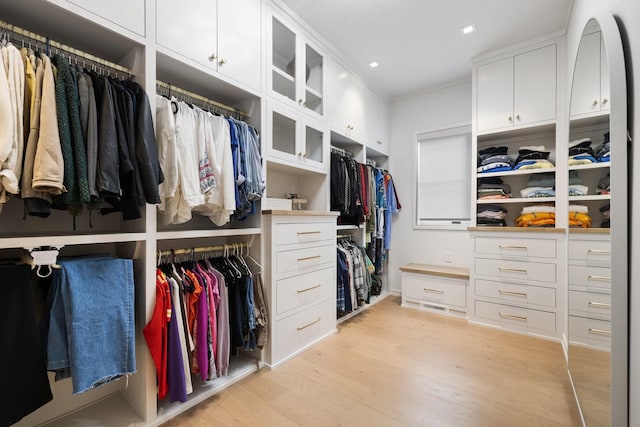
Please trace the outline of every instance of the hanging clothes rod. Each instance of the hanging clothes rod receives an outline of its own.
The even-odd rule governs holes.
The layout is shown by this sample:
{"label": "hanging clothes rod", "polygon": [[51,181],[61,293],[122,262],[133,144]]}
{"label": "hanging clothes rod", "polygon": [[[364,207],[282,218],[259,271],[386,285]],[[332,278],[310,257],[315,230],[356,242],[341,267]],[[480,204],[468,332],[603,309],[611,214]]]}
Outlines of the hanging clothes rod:
{"label": "hanging clothes rod", "polygon": [[341,148],[334,146],[330,146],[330,149],[331,151],[346,157],[354,158],[354,154],[342,148]]}
{"label": "hanging clothes rod", "polygon": [[77,58],[81,58],[88,61],[127,75],[132,76],[133,74],[130,69],[88,53],[59,42],[52,40],[47,37],[40,35],[11,24],[1,21],[0,22],[0,29],[13,33],[21,37],[29,39],[48,47],[63,51]]}
{"label": "hanging clothes rod", "polygon": [[250,249],[251,245],[248,243],[243,242],[239,242],[239,243],[205,247],[198,247],[182,249],[168,250],[158,250],[156,255],[163,257],[175,255],[179,255],[199,253],[207,252],[234,251],[245,249]]}
{"label": "hanging clothes rod", "polygon": [[206,105],[210,105],[226,111],[231,113],[245,118],[249,117],[249,114],[246,112],[236,108],[202,96],[198,94],[178,87],[162,81],[158,80],[156,82],[157,87],[165,89],[172,93],[176,92],[183,95],[195,100],[201,101]]}

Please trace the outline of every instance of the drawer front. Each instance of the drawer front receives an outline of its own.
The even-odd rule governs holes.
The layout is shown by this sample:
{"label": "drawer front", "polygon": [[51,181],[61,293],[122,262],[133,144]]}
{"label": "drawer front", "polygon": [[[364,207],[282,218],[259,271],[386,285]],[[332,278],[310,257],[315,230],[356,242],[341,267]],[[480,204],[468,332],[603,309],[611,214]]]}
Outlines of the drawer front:
{"label": "drawer front", "polygon": [[506,304],[533,305],[545,307],[556,310],[556,289],[543,287],[522,285],[518,284],[483,280],[479,279],[475,281],[475,292],[476,296],[495,299]]}
{"label": "drawer front", "polygon": [[335,299],[331,299],[323,302],[307,310],[302,311],[286,318],[282,319],[277,322],[277,347],[276,352],[278,361],[283,359],[308,345],[317,339],[335,329],[336,325],[336,306]]}
{"label": "drawer front", "polygon": [[587,290],[605,290],[610,291],[611,287],[611,269],[607,267],[581,266],[577,265],[569,265],[568,270],[569,286],[574,285],[583,287]]}
{"label": "drawer front", "polygon": [[336,230],[335,219],[331,222],[305,223],[297,223],[275,224],[275,245],[282,245],[317,242],[331,240],[335,241],[336,235]]}
{"label": "drawer front", "polygon": [[605,349],[610,349],[611,343],[611,321],[593,319],[575,316],[569,316],[569,341],[599,347]]}
{"label": "drawer front", "polygon": [[307,269],[325,264],[336,262],[336,249],[335,245],[329,245],[284,251],[277,252],[276,257],[276,274],[303,272]]}
{"label": "drawer front", "polygon": [[611,246],[609,241],[570,240],[568,243],[568,256],[570,260],[575,260],[584,261],[588,264],[603,265],[610,265],[611,259]]}
{"label": "drawer front", "polygon": [[511,329],[523,331],[528,331],[554,335],[556,331],[556,318],[554,313],[511,306],[481,301],[475,301],[475,313],[476,317],[487,320],[494,324]]}
{"label": "drawer front", "polygon": [[404,276],[405,289],[403,290],[406,298],[418,301],[424,301],[435,302],[446,305],[452,305],[460,307],[466,307],[466,295],[467,281],[449,279],[425,275],[417,275],[405,273]]}
{"label": "drawer front", "polygon": [[499,255],[507,259],[514,258],[520,259],[532,257],[547,258],[556,258],[556,241],[551,239],[527,239],[476,237],[475,242],[475,253],[480,254],[484,254]]}
{"label": "drawer front", "polygon": [[577,316],[607,320],[611,319],[611,294],[569,290],[569,314]]}
{"label": "drawer front", "polygon": [[321,270],[276,281],[276,310],[277,314],[281,314],[293,309],[313,303],[331,298],[335,298],[336,294],[336,274],[335,269],[331,268]]}
{"label": "drawer front", "polygon": [[475,258],[475,271],[477,275],[493,276],[505,281],[526,284],[533,281],[552,283],[556,283],[556,265],[551,263],[539,263],[516,261],[506,260]]}

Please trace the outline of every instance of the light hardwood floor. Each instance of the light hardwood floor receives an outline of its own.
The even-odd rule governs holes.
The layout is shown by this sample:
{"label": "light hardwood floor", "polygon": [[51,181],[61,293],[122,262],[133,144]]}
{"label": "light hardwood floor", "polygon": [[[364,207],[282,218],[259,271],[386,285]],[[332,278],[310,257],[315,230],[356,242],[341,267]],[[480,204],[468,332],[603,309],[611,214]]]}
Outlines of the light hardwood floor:
{"label": "light hardwood floor", "polygon": [[560,344],[495,329],[469,324],[464,320],[400,307],[399,297],[390,297],[340,326],[338,333],[320,342],[304,353],[273,370],[263,369],[167,423],[164,427],[211,426],[462,426],[468,427],[533,426],[545,427],[581,425],[568,377]]}

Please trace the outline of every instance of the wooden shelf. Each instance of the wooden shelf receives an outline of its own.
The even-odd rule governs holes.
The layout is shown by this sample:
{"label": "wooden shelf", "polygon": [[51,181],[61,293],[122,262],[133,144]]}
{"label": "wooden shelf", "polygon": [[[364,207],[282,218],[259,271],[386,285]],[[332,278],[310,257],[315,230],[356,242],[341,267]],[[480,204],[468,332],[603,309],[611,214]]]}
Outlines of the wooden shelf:
{"label": "wooden shelf", "polygon": [[589,170],[596,169],[609,168],[610,166],[610,162],[598,162],[596,163],[587,164],[579,165],[570,165],[568,166],[568,170],[572,171],[573,170]]}
{"label": "wooden shelf", "polygon": [[337,319],[337,324],[340,324],[360,314],[370,308],[384,299],[390,295],[388,292],[383,292],[378,296],[370,296],[370,303],[360,307],[357,309]]}

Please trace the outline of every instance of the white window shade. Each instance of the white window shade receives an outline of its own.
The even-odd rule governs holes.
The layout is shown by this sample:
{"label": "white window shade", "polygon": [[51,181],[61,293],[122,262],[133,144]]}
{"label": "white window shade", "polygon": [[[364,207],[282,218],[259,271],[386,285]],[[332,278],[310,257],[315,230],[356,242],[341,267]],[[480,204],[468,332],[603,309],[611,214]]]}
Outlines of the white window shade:
{"label": "white window shade", "polygon": [[429,226],[438,225],[470,225],[471,157],[471,130],[469,125],[433,132],[417,134],[417,200],[416,225],[425,225]]}

